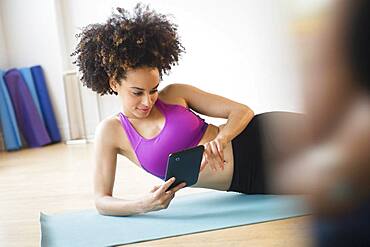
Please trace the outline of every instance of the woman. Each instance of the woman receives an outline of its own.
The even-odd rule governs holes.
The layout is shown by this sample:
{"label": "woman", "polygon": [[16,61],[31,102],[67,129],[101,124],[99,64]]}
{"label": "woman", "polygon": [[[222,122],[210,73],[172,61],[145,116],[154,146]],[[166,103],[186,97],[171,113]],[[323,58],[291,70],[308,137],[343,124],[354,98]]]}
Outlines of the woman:
{"label": "woman", "polygon": [[[130,215],[163,209],[168,207],[176,192],[187,185],[181,184],[166,192],[167,188],[174,182],[173,178],[161,185],[154,187],[150,193],[138,200],[130,201],[112,197],[117,154],[124,155],[135,164],[161,179],[165,177],[166,161],[169,153],[200,145],[205,146],[198,182],[192,187],[199,187],[227,191],[236,191],[244,193],[266,193],[267,191],[261,144],[261,121],[267,119],[289,115],[289,113],[268,113],[254,117],[253,111],[247,106],[223,97],[205,92],[195,87],[183,84],[171,84],[159,92],[158,87],[163,74],[169,71],[184,50],[179,41],[175,25],[168,21],[167,17],[138,4],[132,16],[121,8],[104,24],[89,25],[78,35],[80,41],[73,55],[77,56],[76,63],[79,67],[84,85],[101,94],[117,94],[120,100],[122,112],[101,122],[96,131],[96,164],[95,181],[96,207],[101,214],[112,215]],[[228,119],[225,125],[218,126],[208,124],[193,111],[209,116]],[[182,131],[177,127],[180,123]]]}

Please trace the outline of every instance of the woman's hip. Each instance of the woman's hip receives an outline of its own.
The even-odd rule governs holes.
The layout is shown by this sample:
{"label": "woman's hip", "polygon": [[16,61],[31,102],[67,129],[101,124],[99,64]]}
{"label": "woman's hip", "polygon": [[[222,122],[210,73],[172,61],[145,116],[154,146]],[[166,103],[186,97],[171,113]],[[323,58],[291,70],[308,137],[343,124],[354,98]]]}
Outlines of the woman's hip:
{"label": "woman's hip", "polygon": [[234,171],[229,191],[234,191],[251,194],[269,193],[268,180],[270,165],[281,159],[296,148],[297,142],[290,139],[291,135],[298,130],[304,120],[303,115],[298,113],[284,112],[268,112],[256,115],[242,132],[232,140],[233,164]]}

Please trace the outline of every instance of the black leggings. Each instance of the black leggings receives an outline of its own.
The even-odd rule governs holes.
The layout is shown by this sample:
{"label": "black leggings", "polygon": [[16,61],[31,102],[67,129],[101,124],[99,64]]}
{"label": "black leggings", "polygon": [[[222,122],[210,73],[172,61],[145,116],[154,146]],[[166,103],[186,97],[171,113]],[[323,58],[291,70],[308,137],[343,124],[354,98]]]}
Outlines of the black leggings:
{"label": "black leggings", "polygon": [[[232,140],[232,144],[234,160],[234,171],[231,185],[228,191],[233,191],[248,194],[269,194],[273,191],[269,188],[268,181],[268,165],[273,163],[281,159],[287,154],[294,151],[298,148],[301,141],[299,138],[293,140],[295,132],[299,133],[302,121],[304,121],[302,114],[287,112],[269,112],[256,115],[242,132]],[[286,137],[289,133],[289,138]]]}

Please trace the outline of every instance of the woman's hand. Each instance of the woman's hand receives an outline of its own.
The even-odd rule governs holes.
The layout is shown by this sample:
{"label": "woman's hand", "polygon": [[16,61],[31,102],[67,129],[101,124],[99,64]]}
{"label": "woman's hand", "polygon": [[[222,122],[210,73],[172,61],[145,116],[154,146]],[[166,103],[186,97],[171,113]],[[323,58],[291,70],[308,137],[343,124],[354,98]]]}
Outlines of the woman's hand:
{"label": "woman's hand", "polygon": [[171,201],[175,196],[175,193],[186,186],[186,183],[182,183],[178,185],[170,190],[166,190],[174,183],[175,179],[173,176],[171,179],[167,180],[164,184],[156,186],[154,186],[150,193],[144,200],[144,212],[156,211],[168,208],[169,205]]}
{"label": "woman's hand", "polygon": [[204,144],[205,149],[204,150],[203,156],[201,164],[200,171],[203,171],[207,164],[208,164],[212,167],[210,168],[214,171],[217,171],[217,167],[218,165],[221,170],[224,170],[224,156],[223,151],[226,144],[227,143],[225,139],[221,137],[216,137],[215,139],[209,142]]}

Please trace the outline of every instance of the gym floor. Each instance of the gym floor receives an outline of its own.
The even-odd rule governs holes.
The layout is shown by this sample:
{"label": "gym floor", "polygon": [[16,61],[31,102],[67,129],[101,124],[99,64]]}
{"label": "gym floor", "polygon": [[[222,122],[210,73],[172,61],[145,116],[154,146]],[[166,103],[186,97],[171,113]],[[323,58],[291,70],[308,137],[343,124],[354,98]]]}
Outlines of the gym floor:
{"label": "gym floor", "polygon": [[[64,144],[55,144],[40,148],[32,149],[25,149],[13,152],[0,152],[0,246],[40,246],[40,231],[39,216],[41,211],[49,214],[94,208],[93,191],[93,175],[94,167],[93,160],[94,152],[93,143],[68,145]],[[181,236],[128,245],[129,246],[154,246],[158,247],[171,246],[220,246],[224,247],[233,246],[313,246],[310,234],[310,216],[294,218],[225,229]],[[124,157],[119,157],[118,161],[114,195],[118,197],[133,198],[148,191],[156,184],[161,184],[160,180],[146,173],[134,165]],[[204,189],[185,188],[177,193],[177,197],[187,194],[204,192]]]}

